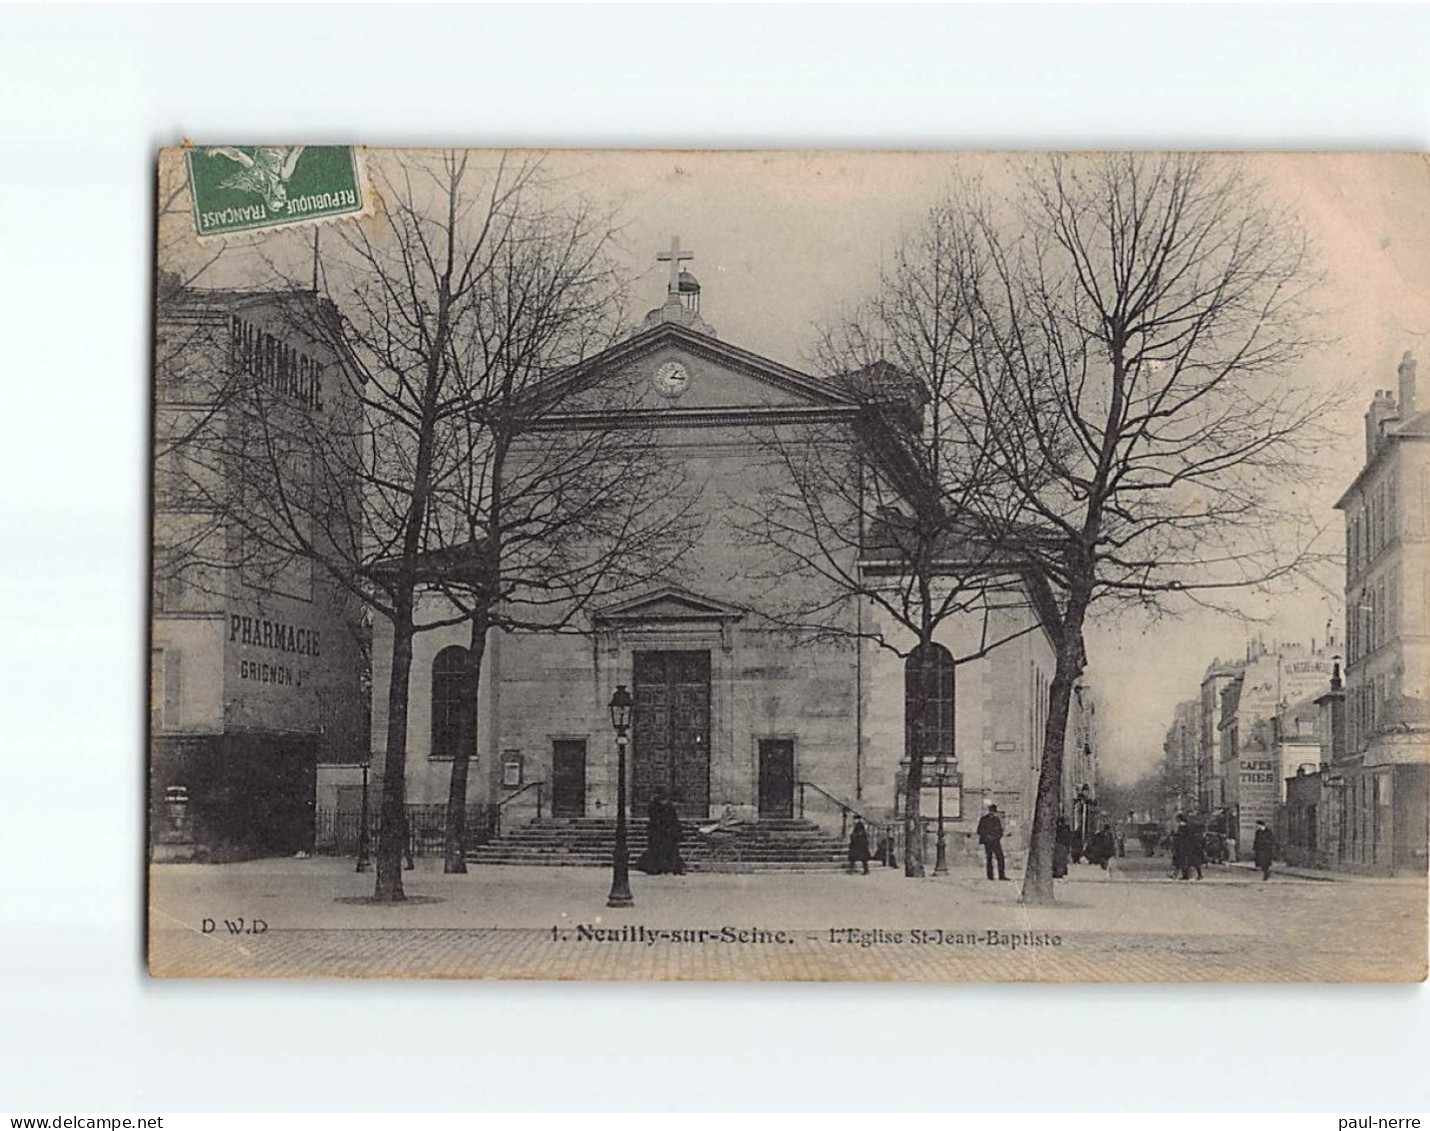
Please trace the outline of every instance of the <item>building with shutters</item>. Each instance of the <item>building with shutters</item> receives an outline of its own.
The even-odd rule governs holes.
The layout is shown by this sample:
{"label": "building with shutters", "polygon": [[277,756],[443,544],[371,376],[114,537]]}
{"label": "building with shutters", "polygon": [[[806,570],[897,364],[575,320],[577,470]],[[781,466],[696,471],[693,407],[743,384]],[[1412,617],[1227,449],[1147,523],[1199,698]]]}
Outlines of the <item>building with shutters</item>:
{"label": "building with shutters", "polygon": [[1346,606],[1347,652],[1343,696],[1345,751],[1330,764],[1327,784],[1336,794],[1335,858],[1341,866],[1380,873],[1425,872],[1430,831],[1430,595],[1430,413],[1418,404],[1416,361],[1407,351],[1399,364],[1397,390],[1376,390],[1365,419],[1365,464],[1337,504],[1346,521]]}

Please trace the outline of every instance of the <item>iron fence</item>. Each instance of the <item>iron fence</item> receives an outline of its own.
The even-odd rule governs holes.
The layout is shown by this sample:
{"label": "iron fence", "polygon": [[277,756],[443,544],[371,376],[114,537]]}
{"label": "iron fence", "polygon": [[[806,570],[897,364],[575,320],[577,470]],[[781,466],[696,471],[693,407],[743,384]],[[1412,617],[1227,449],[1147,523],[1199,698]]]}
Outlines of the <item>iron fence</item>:
{"label": "iron fence", "polygon": [[[356,855],[360,845],[361,811],[320,807],[316,811],[316,852],[337,855]],[[406,809],[409,844],[413,856],[441,856],[445,846],[446,806],[439,804],[409,804]],[[466,820],[466,839],[468,847],[484,844],[493,837],[496,824],[495,806],[486,804],[468,805]],[[369,850],[375,852],[381,829],[381,819],[375,805],[369,812],[368,826]]]}

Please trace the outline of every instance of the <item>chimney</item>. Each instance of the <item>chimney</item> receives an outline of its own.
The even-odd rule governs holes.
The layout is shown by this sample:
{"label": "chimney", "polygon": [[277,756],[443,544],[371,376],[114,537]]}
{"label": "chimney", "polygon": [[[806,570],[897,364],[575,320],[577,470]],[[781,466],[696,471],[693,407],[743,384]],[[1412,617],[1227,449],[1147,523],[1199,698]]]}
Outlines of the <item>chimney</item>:
{"label": "chimney", "polygon": [[1416,372],[1417,364],[1411,352],[1407,350],[1403,354],[1397,370],[1399,379],[1399,399],[1400,417],[1402,421],[1409,420],[1416,412]]}
{"label": "chimney", "polygon": [[1366,435],[1366,457],[1367,463],[1374,459],[1379,447],[1382,436],[1382,427],[1385,421],[1395,418],[1397,414],[1395,400],[1389,390],[1377,390],[1365,417]]}

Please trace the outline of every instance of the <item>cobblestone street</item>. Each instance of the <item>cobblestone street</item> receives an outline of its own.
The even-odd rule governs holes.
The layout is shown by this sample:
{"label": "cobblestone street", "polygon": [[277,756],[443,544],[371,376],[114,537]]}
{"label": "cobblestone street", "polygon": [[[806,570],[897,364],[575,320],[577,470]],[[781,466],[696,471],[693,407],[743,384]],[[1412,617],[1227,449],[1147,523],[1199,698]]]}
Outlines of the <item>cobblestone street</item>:
{"label": "cobblestone street", "polygon": [[228,866],[164,865],[151,869],[150,970],[161,976],[370,976],[674,980],[1187,981],[1411,981],[1425,977],[1426,890],[1420,882],[1340,878],[1333,881],[1281,875],[1266,883],[1243,868],[1210,868],[1204,882],[1169,880],[1163,860],[1127,859],[1107,873],[1081,865],[1059,887],[1056,908],[1025,908],[1017,903],[1020,882],[990,883],[966,867],[940,878],[912,882],[893,869],[875,868],[869,878],[826,872],[631,878],[637,906],[620,912],[604,907],[610,877],[603,869],[478,867],[466,876],[442,876],[439,862],[423,861],[404,877],[409,903],[393,907],[368,904],[373,877],[353,874],[351,861],[336,859],[262,861]]}

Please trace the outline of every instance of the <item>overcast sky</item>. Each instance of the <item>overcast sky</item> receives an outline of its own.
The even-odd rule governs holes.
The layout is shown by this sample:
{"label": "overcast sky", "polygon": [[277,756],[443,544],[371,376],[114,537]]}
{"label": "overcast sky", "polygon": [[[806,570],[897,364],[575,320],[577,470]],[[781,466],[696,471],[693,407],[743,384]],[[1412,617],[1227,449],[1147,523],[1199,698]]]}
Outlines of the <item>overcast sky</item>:
{"label": "overcast sky", "polygon": [[[654,258],[676,235],[695,257],[687,266],[702,283],[702,313],[724,340],[799,368],[807,365],[817,326],[871,290],[881,263],[959,176],[975,171],[990,185],[1011,184],[1013,157],[1003,154],[808,152],[575,151],[548,154],[548,169],[619,215],[619,255],[630,278],[633,315],[664,301],[667,267]],[[1247,159],[1269,194],[1295,209],[1318,249],[1329,280],[1316,305],[1326,313],[1320,331],[1334,340],[1304,365],[1304,381],[1349,391],[1348,409],[1335,424],[1344,442],[1325,455],[1325,482],[1312,486],[1314,511],[1326,520],[1331,546],[1340,546],[1342,528],[1333,504],[1360,466],[1363,450],[1360,414],[1375,388],[1393,388],[1399,354],[1408,348],[1430,357],[1424,339],[1430,324],[1430,205],[1425,159],[1414,155],[1282,154]],[[1212,659],[1239,657],[1254,633],[1267,640],[1324,641],[1328,620],[1343,634],[1339,576],[1328,574],[1320,585],[1307,582],[1290,596],[1244,595],[1245,610],[1262,621],[1256,625],[1203,612],[1152,622],[1134,617],[1097,621],[1089,632],[1090,677],[1101,694],[1104,770],[1129,780],[1155,764],[1176,702],[1196,695],[1202,671]],[[245,257],[241,253],[213,283],[234,283]]]}
{"label": "overcast sky", "polygon": [[[702,282],[702,314],[726,340],[798,367],[807,362],[814,326],[869,290],[880,263],[960,173],[975,169],[995,184],[1009,176],[1007,155],[835,154],[562,154],[552,164],[580,171],[592,191],[619,204],[627,223],[621,238],[638,297],[653,306],[663,299],[666,267],[653,258],[677,234],[696,255],[689,267]],[[1324,515],[1334,547],[1340,544],[1342,526],[1332,504],[1362,464],[1361,414],[1375,387],[1394,387],[1399,356],[1408,347],[1430,360],[1424,341],[1430,322],[1430,177],[1420,156],[1284,154],[1250,159],[1270,194],[1294,207],[1319,248],[1329,278],[1317,305],[1327,313],[1321,331],[1336,340],[1304,365],[1304,381],[1348,389],[1351,403],[1336,427],[1344,442],[1325,456],[1326,482],[1313,488],[1315,512]],[[1132,778],[1155,764],[1176,702],[1196,695],[1202,672],[1212,658],[1240,656],[1253,633],[1274,640],[1324,641],[1328,619],[1343,635],[1339,576],[1331,575],[1326,588],[1305,582],[1289,597],[1244,596],[1246,611],[1264,622],[1253,625],[1204,612],[1154,623],[1133,616],[1096,624],[1089,633],[1090,675],[1102,696],[1104,770],[1119,778]]]}

